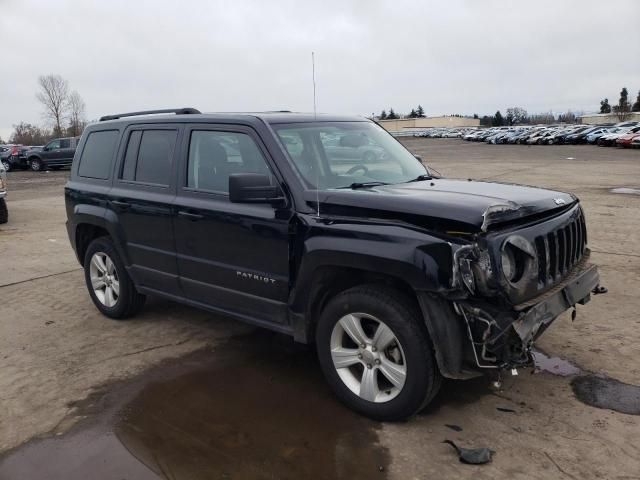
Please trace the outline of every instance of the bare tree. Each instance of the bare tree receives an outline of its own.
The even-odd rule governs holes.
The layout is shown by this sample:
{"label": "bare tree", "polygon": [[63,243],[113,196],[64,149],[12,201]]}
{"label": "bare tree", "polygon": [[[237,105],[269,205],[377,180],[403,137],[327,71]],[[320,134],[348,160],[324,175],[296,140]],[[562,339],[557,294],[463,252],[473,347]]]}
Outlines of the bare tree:
{"label": "bare tree", "polygon": [[36,93],[36,98],[43,104],[45,111],[45,116],[52,122],[54,130],[54,134],[58,136],[62,136],[62,123],[68,109],[69,91],[69,87],[68,82],[59,75],[50,74],[45,76],[39,76],[38,81],[40,91]]}
{"label": "bare tree", "polygon": [[71,136],[79,136],[86,125],[85,107],[85,103],[84,101],[77,91],[74,90],[68,97],[69,123],[68,134]]}
{"label": "bare tree", "polygon": [[52,138],[51,132],[34,125],[24,122],[20,122],[19,124],[13,125],[14,129],[13,133],[11,134],[10,141],[12,143],[24,145],[43,145]]}

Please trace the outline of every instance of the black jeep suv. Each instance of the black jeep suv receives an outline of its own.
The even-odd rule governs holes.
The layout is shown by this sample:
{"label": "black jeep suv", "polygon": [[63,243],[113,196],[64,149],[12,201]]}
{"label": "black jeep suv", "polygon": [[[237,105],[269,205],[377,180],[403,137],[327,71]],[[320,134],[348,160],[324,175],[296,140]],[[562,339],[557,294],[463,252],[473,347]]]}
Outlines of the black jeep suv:
{"label": "black jeep suv", "polygon": [[27,152],[27,163],[33,171],[38,171],[50,169],[57,169],[63,167],[67,167],[71,165],[80,137],[68,137],[66,138],[59,138],[52,140],[39,150],[34,149]]}
{"label": "black jeep suv", "polygon": [[[360,118],[279,112],[252,114],[200,114],[195,108],[111,115],[88,127],[83,133],[65,190],[69,238],[84,269],[89,294],[100,312],[115,319],[130,317],[142,307],[146,295],[157,295],[291,335],[299,342],[315,342],[323,372],[338,397],[350,407],[373,418],[386,420],[406,418],[425,406],[437,393],[442,377],[466,379],[484,372],[530,365],[532,343],[563,311],[587,302],[599,279],[596,267],[590,264],[584,213],[576,197],[566,193],[509,184],[439,178],[377,124]],[[372,145],[381,155],[354,163],[355,155],[335,154],[334,145]]]}

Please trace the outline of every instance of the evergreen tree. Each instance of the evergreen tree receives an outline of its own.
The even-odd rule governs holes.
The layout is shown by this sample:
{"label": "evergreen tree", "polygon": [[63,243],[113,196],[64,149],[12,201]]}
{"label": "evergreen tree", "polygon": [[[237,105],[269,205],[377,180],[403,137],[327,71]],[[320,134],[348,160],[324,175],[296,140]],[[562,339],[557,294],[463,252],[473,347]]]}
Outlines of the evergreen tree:
{"label": "evergreen tree", "polygon": [[639,91],[635,102],[632,107],[632,111],[635,112],[640,112],[640,91]]}
{"label": "evergreen tree", "polygon": [[417,116],[417,114],[415,110],[416,109],[412,109],[408,116],[408,118],[416,118]]}
{"label": "evergreen tree", "polygon": [[609,103],[608,102],[608,98],[606,98],[600,102],[600,113],[602,114],[606,114],[611,113],[611,107]]}
{"label": "evergreen tree", "polygon": [[423,107],[420,105],[418,105],[416,112],[417,117],[422,118],[426,117],[425,116],[425,113]]}
{"label": "evergreen tree", "polygon": [[390,120],[395,119],[399,119],[399,116],[394,112],[393,108],[390,108],[389,112],[386,118]]}
{"label": "evergreen tree", "polygon": [[494,116],[493,119],[493,123],[492,121],[493,126],[500,126],[504,125],[504,120],[502,115],[500,111],[498,110]]}
{"label": "evergreen tree", "polygon": [[623,87],[620,93],[620,98],[617,105],[613,105],[613,110],[617,115],[619,121],[623,121],[627,119],[631,110],[631,105],[628,99],[628,92],[626,87]]}
{"label": "evergreen tree", "polygon": [[385,110],[382,110],[382,111],[379,117],[380,120],[386,120],[388,118],[387,114]]}

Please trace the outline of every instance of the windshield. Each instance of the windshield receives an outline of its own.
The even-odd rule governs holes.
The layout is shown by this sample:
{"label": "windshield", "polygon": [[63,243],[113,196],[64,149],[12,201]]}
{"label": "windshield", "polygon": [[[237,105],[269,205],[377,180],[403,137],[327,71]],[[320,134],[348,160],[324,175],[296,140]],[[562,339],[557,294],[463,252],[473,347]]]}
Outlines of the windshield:
{"label": "windshield", "polygon": [[307,123],[273,125],[297,170],[306,183],[308,188],[321,190],[368,185],[404,183],[430,174],[428,169],[400,143],[378,125],[368,122],[315,122]]}

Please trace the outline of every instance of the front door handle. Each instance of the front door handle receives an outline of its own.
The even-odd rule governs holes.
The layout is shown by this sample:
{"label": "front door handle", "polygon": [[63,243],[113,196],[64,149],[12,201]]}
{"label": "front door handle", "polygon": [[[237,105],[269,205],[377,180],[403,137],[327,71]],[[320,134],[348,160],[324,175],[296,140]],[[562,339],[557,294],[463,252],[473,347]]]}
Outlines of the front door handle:
{"label": "front door handle", "polygon": [[185,211],[178,211],[178,215],[186,218],[193,221],[196,221],[204,218],[204,215],[189,212]]}
{"label": "front door handle", "polygon": [[126,209],[130,207],[130,204],[127,202],[116,200],[111,200],[111,203],[119,208]]}

